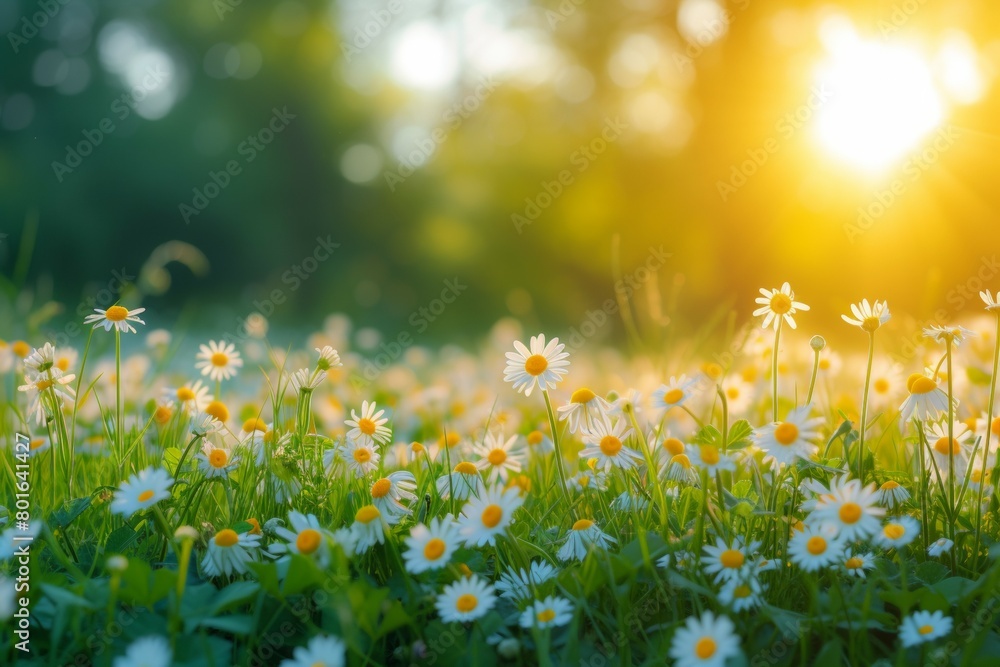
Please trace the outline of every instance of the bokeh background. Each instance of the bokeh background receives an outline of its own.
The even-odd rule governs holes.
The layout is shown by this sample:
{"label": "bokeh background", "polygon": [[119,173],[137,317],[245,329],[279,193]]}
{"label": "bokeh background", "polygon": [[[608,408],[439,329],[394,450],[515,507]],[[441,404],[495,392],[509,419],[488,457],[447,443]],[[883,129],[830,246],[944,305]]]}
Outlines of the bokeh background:
{"label": "bokeh background", "polygon": [[[7,0],[0,6],[0,215],[0,258],[8,302],[64,303],[51,322],[75,318],[76,304],[106,287],[115,269],[141,277],[142,304],[157,312],[156,323],[226,328],[265,304],[277,289],[286,300],[267,314],[277,326],[315,326],[333,310],[386,332],[410,330],[412,314],[439,297],[447,278],[469,286],[425,335],[438,340],[478,335],[506,315],[559,334],[612,295],[616,268],[626,276],[661,246],[670,256],[642,297],[660,323],[699,322],[722,307],[748,318],[758,288],[790,281],[800,298],[813,306],[812,327],[832,327],[851,301],[879,297],[918,319],[950,318],[978,305],[977,289],[1000,286],[998,204],[1000,9],[992,0],[814,2],[807,0],[397,0],[167,1]],[[318,237],[340,245],[330,257],[297,283],[288,273],[316,251]]]}

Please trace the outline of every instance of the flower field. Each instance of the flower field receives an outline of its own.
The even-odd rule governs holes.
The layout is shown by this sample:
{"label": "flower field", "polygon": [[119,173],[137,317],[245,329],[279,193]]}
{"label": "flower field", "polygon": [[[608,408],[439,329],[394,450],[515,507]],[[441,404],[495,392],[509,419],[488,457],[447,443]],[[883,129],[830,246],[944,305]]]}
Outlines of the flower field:
{"label": "flower field", "polygon": [[995,409],[1000,304],[984,291],[982,317],[913,331],[921,340],[904,363],[884,349],[882,336],[892,317],[886,302],[862,300],[843,315],[842,329],[858,346],[840,351],[808,331],[809,308],[787,285],[759,291],[753,320],[744,323],[727,355],[633,355],[595,344],[575,345],[501,320],[476,350],[408,348],[374,374],[345,317],[333,316],[291,349],[272,347],[260,330],[243,341],[210,340],[188,355],[154,312],[115,305],[86,317],[89,335],[80,350],[41,341],[6,341],[0,350],[3,391],[0,520],[0,664],[30,665],[196,666],[483,665],[750,665],[994,665],[1000,653],[997,464],[1000,418]]}

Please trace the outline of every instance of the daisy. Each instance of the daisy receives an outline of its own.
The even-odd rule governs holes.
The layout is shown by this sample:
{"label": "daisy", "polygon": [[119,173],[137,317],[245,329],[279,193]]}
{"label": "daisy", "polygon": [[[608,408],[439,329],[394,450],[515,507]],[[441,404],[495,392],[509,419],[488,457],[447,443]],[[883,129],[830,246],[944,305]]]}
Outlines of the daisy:
{"label": "daisy", "polygon": [[304,368],[292,373],[289,382],[290,391],[294,394],[298,394],[301,392],[312,392],[316,387],[320,386],[326,377],[325,373],[314,372]]}
{"label": "daisy", "polygon": [[483,616],[491,610],[496,603],[496,599],[493,588],[490,584],[477,576],[464,577],[444,588],[443,592],[438,596],[435,605],[442,621],[446,623],[457,622],[467,622],[475,620]]}
{"label": "daisy", "polygon": [[51,443],[49,437],[44,435],[33,438],[29,441],[29,456],[34,457],[39,455],[50,449]]}
{"label": "daisy", "polygon": [[980,291],[980,296],[986,306],[986,311],[996,311],[1000,310],[1000,291],[995,298],[989,290]]}
{"label": "daisy", "polygon": [[381,513],[374,505],[366,505],[357,511],[354,522],[351,527],[356,543],[356,550],[365,551],[376,543],[383,544],[385,540],[383,521]]}
{"label": "daisy", "polygon": [[538,561],[532,561],[527,570],[523,569],[518,570],[511,568],[502,573],[496,583],[496,589],[502,598],[508,599],[518,602],[522,602],[532,597],[538,588],[555,577],[558,571],[554,566],[546,562]]}
{"label": "daisy", "polygon": [[479,496],[483,491],[485,487],[479,468],[474,463],[463,461],[457,464],[452,472],[439,477],[436,482],[437,493],[443,499],[453,497],[458,500],[467,500],[471,497]]}
{"label": "daisy", "polygon": [[148,467],[138,473],[130,476],[127,481],[122,482],[111,503],[111,511],[116,514],[120,514],[127,519],[137,512],[148,508],[163,500],[171,497],[169,489],[174,482],[167,471],[161,468]]}
{"label": "daisy", "polygon": [[363,401],[360,417],[352,408],[351,413],[352,420],[345,420],[345,425],[353,428],[347,433],[348,439],[362,443],[370,447],[374,441],[385,446],[391,439],[391,430],[385,426],[389,419],[381,416],[385,413],[384,409],[376,412],[376,402]]}
{"label": "daisy", "polygon": [[568,421],[570,433],[578,433],[581,429],[588,428],[591,423],[604,419],[611,412],[611,405],[606,400],[587,388],[578,388],[572,395],[568,404],[557,409],[560,421]]}
{"label": "daisy", "polygon": [[691,389],[695,384],[695,380],[691,379],[687,379],[685,375],[678,377],[671,377],[668,383],[660,386],[652,395],[653,406],[667,410],[674,407],[681,407],[691,396]]}
{"label": "daisy", "polygon": [[563,351],[566,346],[559,343],[559,338],[554,338],[546,345],[544,333],[530,338],[530,348],[519,341],[514,341],[515,352],[506,352],[507,363],[504,380],[512,383],[514,389],[519,393],[523,392],[525,396],[529,396],[536,385],[543,390],[554,388],[567,372],[569,354]]}
{"label": "daisy", "polygon": [[513,514],[524,502],[516,489],[501,490],[494,488],[485,491],[482,495],[467,502],[458,521],[461,534],[465,540],[467,546],[495,545],[496,535],[502,534],[513,519]]}
{"label": "daisy", "polygon": [[788,549],[789,560],[808,572],[814,572],[830,566],[842,560],[844,551],[842,539],[834,538],[835,534],[828,525],[806,525],[803,531],[795,531],[789,542]]}
{"label": "daisy", "polygon": [[226,477],[238,467],[240,460],[238,456],[234,457],[230,449],[222,444],[215,444],[205,441],[198,457],[200,469],[207,478]]}
{"label": "daisy", "polygon": [[160,636],[146,636],[132,642],[128,647],[124,655],[114,659],[114,667],[170,667],[173,657],[170,645],[166,639]]}
{"label": "daisy", "polygon": [[923,329],[924,337],[932,338],[939,343],[951,342],[957,348],[967,338],[973,337],[977,334],[971,330],[961,326],[957,326],[944,327],[936,325],[932,325]]}
{"label": "daisy", "polygon": [[24,392],[29,403],[28,413],[34,413],[37,424],[43,424],[46,420],[46,403],[47,391],[51,389],[54,396],[61,401],[67,401],[75,396],[75,391],[67,385],[75,379],[75,374],[64,375],[59,371],[50,368],[45,374],[33,377],[27,374],[23,376],[26,384],[17,387],[18,391]]}
{"label": "daisy", "polygon": [[862,487],[860,480],[849,479],[844,475],[832,483],[828,494],[820,498],[809,518],[810,522],[834,526],[839,537],[846,541],[864,539],[878,532],[880,519],[885,515],[885,509],[877,505],[878,497],[874,485]]}
{"label": "daisy", "polygon": [[[37,375],[45,372],[54,367],[55,363],[55,349],[53,345],[47,342],[40,348],[34,349],[30,355],[24,359],[24,364],[26,368]],[[60,370],[69,370],[68,369],[58,369]]]}
{"label": "daisy", "polygon": [[319,354],[319,358],[317,362],[317,368],[322,371],[327,371],[332,368],[339,367],[343,365],[337,350],[327,344],[321,348],[315,348],[315,351]]}
{"label": "daisy", "polygon": [[247,533],[237,534],[234,530],[226,528],[220,531],[209,541],[208,549],[201,565],[204,574],[209,577],[228,576],[234,573],[243,574],[247,572],[247,563],[256,560],[253,555],[260,546],[260,536]]}
{"label": "daisy", "polygon": [[345,644],[338,638],[319,635],[312,638],[305,647],[296,647],[293,653],[293,658],[284,660],[280,663],[280,667],[345,667]]}
{"label": "daisy", "polygon": [[95,309],[95,313],[85,317],[84,324],[93,324],[93,330],[103,326],[107,332],[114,328],[123,333],[137,333],[131,322],[146,324],[136,316],[143,312],[145,308],[130,310],[118,305],[114,305],[105,310]]}
{"label": "daisy", "polygon": [[686,572],[697,565],[697,560],[693,553],[686,550],[680,550],[675,552],[666,554],[657,561],[658,567],[667,568],[673,567],[680,572]]}
{"label": "daisy", "polygon": [[866,579],[866,571],[875,568],[874,557],[868,553],[853,553],[852,549],[848,548],[844,554],[842,560],[843,571],[848,575],[863,579]]}
{"label": "daisy", "polygon": [[525,436],[525,440],[528,446],[530,452],[539,455],[543,455],[554,451],[554,445],[549,437],[543,432],[539,430],[535,430],[530,432]]}
{"label": "daisy", "polygon": [[893,509],[903,504],[909,500],[910,496],[909,492],[897,482],[893,480],[888,480],[881,485],[877,492],[877,502],[885,507],[889,509]]}
{"label": "daisy", "polygon": [[919,611],[914,612],[902,620],[899,635],[902,646],[907,648],[935,640],[949,634],[952,630],[953,622],[951,618],[944,615],[941,610],[933,612]]}
{"label": "daisy", "polygon": [[927,549],[928,555],[931,557],[936,558],[950,552],[954,545],[952,540],[945,538],[940,538],[932,543]]}
{"label": "daisy", "polygon": [[223,341],[210,341],[208,346],[204,345],[199,346],[199,352],[196,356],[197,361],[195,368],[200,369],[202,374],[217,382],[233,378],[244,364],[234,344]]}
{"label": "daisy", "polygon": [[544,599],[533,602],[520,616],[519,625],[523,628],[529,629],[533,627],[541,629],[566,625],[573,619],[573,605],[566,599],[550,595]]}
{"label": "daisy", "polygon": [[709,476],[713,476],[718,471],[732,471],[736,469],[736,465],[731,455],[722,453],[717,446],[710,444],[701,444],[703,445],[694,446],[689,449],[691,463],[708,471]]}
{"label": "daisy", "polygon": [[[576,492],[582,492],[586,490],[599,491],[605,490],[606,486],[606,477],[605,473],[588,469],[580,472],[567,479],[567,487]],[[590,459],[596,461],[597,459]]]}
{"label": "daisy", "polygon": [[688,456],[684,454],[678,454],[670,458],[661,469],[661,477],[667,480],[689,485],[696,484],[698,480],[698,476]]}
{"label": "daisy", "polygon": [[217,419],[216,417],[205,412],[201,412],[194,415],[191,419],[190,430],[193,435],[204,437],[213,433],[223,428],[223,422]]}
{"label": "daisy", "polygon": [[753,397],[753,386],[749,383],[738,377],[725,380],[722,384],[722,389],[726,397],[730,414],[741,415],[750,407]]}
{"label": "daisy", "polygon": [[736,613],[757,608],[763,601],[762,595],[765,587],[756,576],[756,571],[751,564],[747,564],[741,569],[738,575],[725,582],[720,589],[718,598],[721,603],[729,607]]}
{"label": "daisy", "polygon": [[624,419],[619,419],[612,423],[608,417],[594,424],[592,429],[586,432],[582,439],[589,444],[578,454],[583,458],[595,457],[597,461],[595,467],[606,472],[615,467],[626,469],[635,467],[642,459],[642,455],[637,451],[623,444],[632,434],[632,429],[627,427]]}
{"label": "daisy", "polygon": [[174,389],[167,389],[164,393],[164,398],[168,400],[175,400],[189,413],[198,413],[204,410],[210,401],[209,391],[200,379],[193,383],[180,386]]}
{"label": "daisy", "polygon": [[715,545],[706,544],[703,548],[705,555],[702,559],[702,565],[706,575],[714,574],[716,583],[730,580],[736,577],[753,552],[760,546],[760,542],[753,542],[749,545],[743,545],[742,541],[737,536],[730,545],[719,536]]}
{"label": "daisy", "polygon": [[[907,380],[907,388],[910,394],[899,409],[901,420],[905,423],[914,417],[921,420],[934,419],[941,413],[948,410],[948,395],[938,387],[936,382],[922,374],[914,373]],[[955,406],[959,402],[955,399]]]}
{"label": "daisy", "polygon": [[410,513],[410,509],[404,505],[402,501],[411,502],[417,498],[412,492],[416,487],[416,480],[412,473],[401,469],[375,481],[370,488],[371,501],[383,514],[390,525],[394,525],[404,516]]}
{"label": "daisy", "polygon": [[963,475],[969,460],[971,447],[962,443],[972,434],[966,425],[957,421],[953,426],[953,437],[949,442],[947,423],[946,422],[932,424],[928,429],[926,434],[927,442],[933,456],[933,462],[926,461],[929,470],[935,465],[943,478],[948,478],[953,462],[955,472]]}
{"label": "daisy", "polygon": [[809,306],[794,300],[794,295],[788,282],[784,282],[780,289],[774,289],[768,290],[761,287],[760,292],[763,296],[755,299],[756,303],[762,306],[752,312],[753,317],[764,315],[762,328],[767,328],[773,323],[774,328],[778,327],[782,318],[793,329],[797,328],[793,316],[798,311],[809,311]]}
{"label": "daisy", "polygon": [[765,461],[772,460],[784,465],[790,465],[800,458],[809,461],[816,453],[818,448],[812,441],[819,437],[818,427],[824,422],[823,418],[808,418],[812,405],[806,405],[790,412],[784,421],[775,423],[762,427],[754,432],[753,441],[767,454]]}
{"label": "daisy", "polygon": [[886,549],[894,548],[898,549],[909,544],[920,534],[920,523],[911,517],[905,515],[895,518],[890,518],[878,533],[873,538],[874,542]]}
{"label": "daisy", "polygon": [[340,544],[346,555],[352,555],[354,548],[354,542],[348,531],[338,532],[337,536],[321,526],[316,516],[290,511],[288,518],[291,529],[277,524],[273,529],[273,534],[284,542],[272,544],[268,550],[275,555],[297,554],[314,559],[323,568],[329,567],[332,544]]}
{"label": "daisy", "polygon": [[[380,458],[379,453],[374,449],[372,440],[354,440],[349,439],[343,447],[343,457],[347,464],[348,469],[359,478],[364,477],[378,469]],[[324,464],[329,470],[332,466],[334,454],[330,454],[333,450],[328,450],[324,457]]]}
{"label": "daisy", "polygon": [[447,515],[443,520],[436,517],[432,519],[429,525],[419,524],[413,527],[405,541],[407,548],[403,555],[407,572],[417,574],[428,570],[439,569],[447,565],[453,552],[460,546],[461,540],[458,527],[451,515]]}
{"label": "daisy", "polygon": [[874,304],[870,304],[867,299],[863,299],[860,303],[851,305],[851,310],[854,316],[854,320],[846,315],[841,316],[846,323],[856,326],[869,333],[873,333],[888,321],[891,317],[887,303],[883,301],[874,300]]}
{"label": "daisy", "polygon": [[557,554],[558,559],[564,561],[574,560],[583,561],[592,546],[603,551],[618,540],[605,533],[590,519],[579,519],[573,525],[566,537],[565,542]]}
{"label": "daisy", "polygon": [[[878,361],[874,364],[870,380],[870,398],[872,406],[883,408],[892,405],[902,390],[902,384],[901,365],[885,361]],[[861,374],[866,370],[861,367]],[[865,375],[860,375],[862,381]]]}
{"label": "daisy", "polygon": [[740,654],[740,638],[735,634],[733,623],[725,616],[716,617],[711,611],[704,611],[700,617],[689,616],[684,625],[675,632],[671,642],[670,657],[674,659],[674,667],[723,667],[727,660]]}
{"label": "daisy", "polygon": [[496,434],[488,433],[483,444],[476,447],[473,451],[482,458],[476,463],[479,469],[487,472],[487,480],[491,485],[498,479],[505,482],[511,474],[520,472],[523,464],[523,454],[519,449],[513,448],[518,436],[512,436],[504,442],[502,434]]}

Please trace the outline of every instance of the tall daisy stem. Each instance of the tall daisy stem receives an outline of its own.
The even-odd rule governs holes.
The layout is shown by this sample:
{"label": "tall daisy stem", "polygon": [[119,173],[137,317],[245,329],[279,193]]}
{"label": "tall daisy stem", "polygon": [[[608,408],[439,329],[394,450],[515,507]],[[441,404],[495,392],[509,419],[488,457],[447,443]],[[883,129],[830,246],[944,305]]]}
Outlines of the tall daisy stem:
{"label": "tall daisy stem", "polygon": [[997,325],[995,337],[995,343],[993,369],[990,386],[986,428],[986,441],[984,445],[977,500],[977,514],[973,554],[972,573],[978,573],[978,563],[981,537],[983,496],[987,480],[987,467],[993,429],[994,407],[998,367],[1000,367],[1000,311],[997,311]]}
{"label": "tall daisy stem", "polygon": [[563,495],[567,503],[567,506],[572,515],[573,510],[565,475],[563,454],[559,440],[558,431],[555,418],[548,391],[543,389],[542,392],[546,407],[549,424],[555,451],[554,458]]}
{"label": "tall daisy stem", "polygon": [[947,373],[948,415],[948,431],[949,473],[948,477],[949,491],[949,504],[953,516],[955,516],[958,508],[955,507],[955,479],[954,456],[954,414],[953,391],[952,348],[952,338],[946,339]]}
{"label": "tall daisy stem", "polygon": [[775,329],[775,337],[772,352],[772,402],[772,421],[778,422],[778,353],[782,323],[782,319],[779,315],[777,319],[777,325]]}
{"label": "tall daisy stem", "polygon": [[121,348],[120,331],[115,327],[115,350],[116,372],[115,382],[116,392],[116,422],[115,427],[116,445],[118,453],[118,463],[120,467],[123,463],[122,458],[124,454],[123,410],[121,392],[122,379],[121,374]]}
{"label": "tall daisy stem", "polygon": [[862,485],[864,485],[864,461],[869,402],[870,384],[873,364],[874,348],[874,333],[872,330],[869,334],[869,343],[866,373],[859,430],[858,457],[858,477]]}
{"label": "tall daisy stem", "polygon": [[806,405],[811,404],[813,399],[814,391],[818,375],[820,361],[821,349],[814,349],[814,359],[807,396],[806,401]]}

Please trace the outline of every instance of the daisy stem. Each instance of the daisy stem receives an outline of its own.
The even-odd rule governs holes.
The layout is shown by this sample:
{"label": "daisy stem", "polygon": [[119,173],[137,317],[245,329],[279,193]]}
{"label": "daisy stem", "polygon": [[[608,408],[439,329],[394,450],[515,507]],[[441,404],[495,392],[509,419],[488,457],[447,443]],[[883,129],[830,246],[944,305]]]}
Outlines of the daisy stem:
{"label": "daisy stem", "polygon": [[562,491],[572,518],[576,519],[573,510],[565,477],[563,453],[560,445],[557,426],[548,391],[543,389],[542,392],[547,412],[549,424],[555,451],[553,459],[556,465]]}
{"label": "daisy stem", "polygon": [[997,327],[995,337],[995,343],[993,369],[990,386],[988,410],[986,428],[986,441],[984,445],[977,500],[977,515],[972,567],[973,574],[978,573],[978,562],[981,539],[983,495],[987,479],[987,465],[991,442],[995,395],[997,379],[998,366],[1000,366],[1000,311],[997,311]]}
{"label": "daisy stem", "polygon": [[641,445],[643,454],[647,465],[647,484],[652,484],[656,491],[656,497],[660,507],[661,527],[665,535],[667,528],[666,500],[663,489],[657,477],[657,469],[653,460],[645,435],[640,428],[637,422],[634,409],[626,409],[633,427],[638,435],[638,439]]}
{"label": "daisy stem", "polygon": [[181,456],[173,475],[174,479],[177,479],[180,473],[185,460],[196,442],[203,436],[201,435],[195,435],[188,444]]}
{"label": "daisy stem", "polygon": [[[949,474],[948,478],[949,486],[949,503],[953,517],[957,511],[955,503],[954,437],[954,415],[953,392],[952,361],[952,338],[947,338],[946,343],[947,372],[948,416],[948,430]],[[950,526],[952,534],[954,531],[954,525]]]}
{"label": "daisy stem", "polygon": [[821,350],[817,349],[814,352],[814,361],[806,401],[806,405],[811,404],[817,379],[820,360]]}
{"label": "daisy stem", "polygon": [[772,417],[774,422],[778,422],[778,352],[782,322],[782,318],[778,317],[776,321],[775,336],[772,352]]}
{"label": "daisy stem", "polygon": [[74,399],[72,419],[72,425],[71,442],[67,444],[70,448],[70,485],[72,485],[75,468],[75,449],[76,417],[80,399],[80,390],[82,385],[84,372],[89,353],[89,350],[93,335],[92,327],[88,335],[87,340],[81,362]]}
{"label": "daisy stem", "polygon": [[118,464],[120,468],[123,463],[121,458],[124,453],[124,440],[121,389],[122,382],[121,371],[121,343],[120,338],[121,334],[117,327],[115,329],[115,350],[116,372],[115,382],[116,392],[116,422],[115,427],[116,445],[118,452]]}
{"label": "daisy stem", "polygon": [[927,489],[929,477],[926,467],[922,429],[919,420],[913,419],[918,431],[918,450],[919,466],[921,473],[919,487],[919,493],[921,509],[921,514],[920,518],[922,525],[921,533],[923,540],[925,553],[928,546],[928,520]]}
{"label": "daisy stem", "polygon": [[873,364],[874,348],[874,331],[869,332],[869,340],[867,366],[863,396],[861,415],[859,427],[858,460],[858,477],[863,487],[864,484],[864,460],[868,415],[870,384]]}

